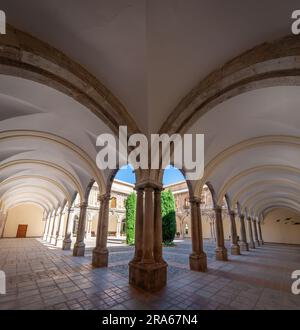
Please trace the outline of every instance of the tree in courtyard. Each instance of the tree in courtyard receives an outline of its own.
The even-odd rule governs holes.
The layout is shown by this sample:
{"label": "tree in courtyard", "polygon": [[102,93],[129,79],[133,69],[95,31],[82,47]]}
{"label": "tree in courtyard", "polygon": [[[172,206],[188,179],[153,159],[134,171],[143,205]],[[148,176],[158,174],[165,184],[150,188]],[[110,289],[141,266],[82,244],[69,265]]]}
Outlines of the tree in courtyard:
{"label": "tree in courtyard", "polygon": [[166,244],[172,243],[175,237],[176,229],[176,220],[175,205],[175,201],[173,193],[169,190],[165,191],[163,191],[161,197],[162,219],[162,228],[163,242]]}
{"label": "tree in courtyard", "polygon": [[136,195],[135,193],[131,193],[126,200],[125,204],[126,210],[126,237],[126,243],[130,245],[134,245],[135,229],[136,207]]}

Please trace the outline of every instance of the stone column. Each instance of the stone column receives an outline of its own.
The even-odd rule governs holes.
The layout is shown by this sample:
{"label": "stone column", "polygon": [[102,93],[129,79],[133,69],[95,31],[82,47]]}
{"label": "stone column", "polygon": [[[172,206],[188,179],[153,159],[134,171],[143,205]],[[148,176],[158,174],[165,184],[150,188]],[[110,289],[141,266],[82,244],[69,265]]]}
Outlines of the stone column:
{"label": "stone column", "polygon": [[51,233],[53,225],[53,220],[54,216],[53,211],[50,215],[48,228],[47,231],[45,239],[45,241],[49,242],[49,241],[51,237]]}
{"label": "stone column", "polygon": [[87,238],[91,238],[91,232],[92,224],[92,220],[88,219],[88,221],[86,223],[85,237]]}
{"label": "stone column", "polygon": [[231,225],[231,237],[232,241],[231,248],[231,254],[234,255],[240,255],[240,247],[238,243],[237,231],[236,227],[235,216],[235,212],[231,210],[229,213],[230,217]]}
{"label": "stone column", "polygon": [[135,254],[133,259],[132,262],[140,262],[142,258],[143,250],[142,244],[143,242],[143,230],[144,202],[144,191],[142,188],[138,188],[140,189],[137,189],[137,198],[136,213],[135,234]]}
{"label": "stone column", "polygon": [[72,239],[72,222],[70,218],[70,215],[72,211],[73,213],[73,209],[71,206],[68,210],[67,218],[66,223],[65,233],[62,248],[64,250],[69,250],[71,249]]}
{"label": "stone column", "polygon": [[154,244],[154,236],[153,238],[154,232],[153,233],[154,225],[154,216],[153,193],[154,191],[153,187],[149,186],[144,188],[145,194],[145,215],[143,227],[143,254],[142,261],[145,265],[146,264],[154,263],[154,254],[153,250]]}
{"label": "stone column", "polygon": [[241,239],[239,243],[241,251],[249,251],[249,246],[247,240],[245,224],[245,216],[242,214],[240,214],[240,221],[241,235]]}
{"label": "stone column", "polygon": [[253,249],[255,249],[255,244],[253,238],[252,226],[251,221],[252,223],[251,218],[252,217],[248,217],[247,219],[248,223],[249,239],[249,247]]}
{"label": "stone column", "polygon": [[260,246],[260,242],[259,241],[257,227],[257,223],[256,219],[253,219],[253,224],[254,232],[255,244],[256,242],[257,246]]}
{"label": "stone column", "polygon": [[54,242],[55,238],[54,234],[55,232],[56,223],[57,219],[57,212],[56,210],[53,216],[51,231],[49,234],[48,241],[51,245]]}
{"label": "stone column", "polygon": [[155,262],[159,262],[158,263],[163,261],[162,252],[162,239],[163,241],[162,234],[162,224],[161,203],[161,189],[156,188],[154,192],[154,256]]}
{"label": "stone column", "polygon": [[152,292],[159,290],[166,285],[167,275],[167,265],[162,256],[162,229],[161,209],[160,192],[162,188],[161,185],[147,181],[136,185],[136,189],[138,193],[137,200],[137,210],[136,215],[137,219],[136,224],[136,245],[135,257],[129,264],[129,282],[130,284],[147,291]]}
{"label": "stone column", "polygon": [[202,226],[201,211],[200,204],[201,206],[200,200],[194,199],[190,200],[191,211],[191,215],[192,249],[192,253],[189,258],[190,265],[190,269],[194,271],[198,271],[205,272],[207,269],[207,257],[203,249],[203,241]]}
{"label": "stone column", "polygon": [[108,266],[108,257],[107,240],[108,230],[109,212],[110,194],[105,194],[99,197],[100,206],[97,229],[96,246],[93,251],[92,264],[95,267],[99,268]]}
{"label": "stone column", "polygon": [[229,260],[228,259],[227,253],[227,249],[225,248],[224,239],[223,223],[222,218],[222,208],[218,206],[214,208],[216,220],[215,218],[216,228],[216,232],[217,246],[215,251],[216,253],[216,260],[225,261]]}
{"label": "stone column", "polygon": [[58,244],[59,236],[61,230],[62,220],[63,215],[63,211],[62,209],[59,215],[59,217],[57,229],[55,235],[56,233],[55,238],[55,245],[57,245]]}
{"label": "stone column", "polygon": [[49,212],[47,218],[44,232],[43,236],[43,240],[46,241],[47,237],[47,235],[49,228],[51,216],[51,212],[50,214]]}
{"label": "stone column", "polygon": [[259,220],[258,225],[259,238],[259,242],[260,240],[261,245],[264,245],[264,243],[262,235],[261,223]]}
{"label": "stone column", "polygon": [[85,233],[86,217],[86,213],[88,205],[87,202],[83,202],[80,206],[80,213],[79,218],[78,229],[77,233],[76,240],[73,250],[73,256],[84,256],[85,250],[85,245],[84,241]]}

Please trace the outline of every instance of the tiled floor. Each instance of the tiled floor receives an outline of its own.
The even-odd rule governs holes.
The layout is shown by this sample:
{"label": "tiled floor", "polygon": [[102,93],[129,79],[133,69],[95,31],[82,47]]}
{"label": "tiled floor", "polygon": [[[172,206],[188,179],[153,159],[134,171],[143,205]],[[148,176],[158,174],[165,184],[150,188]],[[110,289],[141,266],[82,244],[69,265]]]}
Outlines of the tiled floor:
{"label": "tiled floor", "polygon": [[241,256],[230,256],[230,262],[218,262],[214,260],[214,245],[210,242],[205,242],[205,247],[208,257],[208,273],[191,272],[188,267],[188,256],[191,250],[191,245],[189,241],[178,243],[176,247],[164,249],[164,256],[169,265],[168,270],[168,284],[166,288],[157,294],[150,294],[134,289],[128,285],[128,269],[127,265],[133,254],[133,247],[110,247],[109,269],[92,269],[91,264],[91,249],[87,250],[85,257],[72,257],[70,251],[65,251],[43,244],[42,240],[30,239],[0,239],[0,270],[5,271],[7,278],[7,294],[0,296],[0,309],[185,309],[300,309],[300,295],[291,295],[291,273],[295,270],[300,269],[300,246],[291,246],[268,244],[250,252],[246,252]]}

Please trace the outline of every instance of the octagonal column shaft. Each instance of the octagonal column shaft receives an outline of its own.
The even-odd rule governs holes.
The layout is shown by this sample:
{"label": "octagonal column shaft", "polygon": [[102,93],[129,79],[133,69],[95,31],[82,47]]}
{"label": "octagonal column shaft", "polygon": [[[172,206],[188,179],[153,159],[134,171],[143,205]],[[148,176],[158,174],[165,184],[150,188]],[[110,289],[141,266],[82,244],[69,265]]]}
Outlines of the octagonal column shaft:
{"label": "octagonal column shaft", "polygon": [[190,199],[191,213],[191,218],[192,240],[192,253],[189,258],[190,264],[190,269],[194,271],[200,271],[205,272],[207,269],[207,257],[203,249],[203,242],[202,225],[201,210],[200,206],[201,204],[200,200],[194,199]]}
{"label": "octagonal column shaft", "polygon": [[162,232],[162,220],[161,199],[161,189],[157,187],[154,191],[154,252],[154,256],[155,262],[162,262],[163,259],[162,254],[162,243],[163,239]]}
{"label": "octagonal column shaft", "polygon": [[63,224],[62,221],[63,223],[62,217],[63,219],[63,210],[61,210],[59,217],[57,229],[55,237],[55,245],[59,244],[58,243],[59,239],[63,238],[62,237],[61,229]]}
{"label": "octagonal column shaft", "polygon": [[241,251],[249,251],[249,246],[247,240],[245,224],[245,216],[242,214],[240,214],[240,223],[241,239],[239,243]]}
{"label": "octagonal column shaft", "polygon": [[222,208],[218,206],[214,208],[215,213],[216,233],[217,242],[217,246],[215,251],[216,253],[216,260],[227,261],[228,259],[227,253],[227,249],[225,247],[224,234],[222,216]]}
{"label": "octagonal column shaft", "polygon": [[51,216],[50,212],[47,217],[46,222],[45,228],[43,236],[43,240],[46,240],[48,231],[49,229],[50,222]]}
{"label": "octagonal column shaft", "polygon": [[93,266],[98,268],[103,267],[108,267],[108,257],[107,240],[108,230],[109,212],[110,194],[104,194],[99,198],[100,204],[100,208],[99,212],[98,221],[96,241],[96,246],[93,251],[92,264]]}
{"label": "octagonal column shaft", "polygon": [[73,256],[84,256],[85,250],[85,245],[84,240],[85,234],[86,216],[87,206],[88,206],[87,202],[83,202],[80,206],[80,212],[79,217],[78,228],[77,232],[76,241],[73,250]]}
{"label": "octagonal column shaft", "polygon": [[258,236],[257,226],[257,222],[254,218],[253,223],[254,233],[255,243],[258,245],[256,246],[260,246],[260,244]]}
{"label": "octagonal column shaft", "polygon": [[248,224],[249,238],[249,247],[253,249],[255,249],[255,244],[253,238],[252,226],[251,222],[252,222],[250,217],[248,217],[247,222],[248,220]]}
{"label": "octagonal column shaft", "polygon": [[236,228],[235,213],[234,211],[230,211],[229,214],[230,214],[231,228],[231,238],[232,242],[231,247],[231,254],[234,255],[240,255],[240,247],[238,243],[237,230]]}
{"label": "octagonal column shaft", "polygon": [[69,250],[71,249],[72,237],[72,222],[70,218],[71,214],[72,211],[73,213],[73,208],[69,207],[71,208],[68,208],[67,218],[66,223],[65,232],[62,249],[65,250]]}
{"label": "octagonal column shaft", "polygon": [[262,234],[261,223],[259,220],[258,225],[259,239],[262,246],[264,243],[263,237]]}

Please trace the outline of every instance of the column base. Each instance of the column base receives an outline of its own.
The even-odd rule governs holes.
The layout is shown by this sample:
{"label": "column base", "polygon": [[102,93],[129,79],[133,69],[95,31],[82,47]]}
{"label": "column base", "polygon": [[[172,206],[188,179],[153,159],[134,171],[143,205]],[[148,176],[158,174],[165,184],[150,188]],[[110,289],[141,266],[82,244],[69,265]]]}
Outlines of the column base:
{"label": "column base", "polygon": [[244,242],[239,242],[240,250],[243,251],[249,251],[249,247],[248,243]]}
{"label": "column base", "polygon": [[73,250],[73,256],[79,256],[77,257],[84,256],[85,252],[85,245],[82,241],[81,243],[75,243]]}
{"label": "column base", "polygon": [[224,247],[217,247],[215,251],[216,255],[216,260],[221,261],[228,261],[227,249]]}
{"label": "column base", "polygon": [[249,242],[249,246],[251,249],[255,249],[256,247],[255,248],[255,243],[253,242]]}
{"label": "column base", "polygon": [[101,250],[96,248],[93,250],[92,263],[93,267],[98,268],[107,267],[108,265],[108,257],[109,253],[107,249],[103,250],[103,249]]}
{"label": "column base", "polygon": [[145,290],[149,292],[155,292],[161,289],[166,286],[167,280],[167,266],[168,266],[166,262],[158,263],[147,264],[141,263],[137,263],[129,262],[129,283],[134,286],[141,289]]}
{"label": "column base", "polygon": [[231,255],[238,255],[242,254],[240,252],[240,246],[236,244],[232,244],[231,247]]}
{"label": "column base", "polygon": [[260,246],[260,242],[258,241],[259,240],[255,241],[255,244],[258,246]]}
{"label": "column base", "polygon": [[63,250],[70,250],[71,248],[72,241],[70,240],[63,240],[62,249]]}
{"label": "column base", "polygon": [[52,236],[50,239],[50,244],[51,244],[55,245],[56,243],[56,236]]}
{"label": "column base", "polygon": [[264,241],[259,241],[261,245],[264,245]]}
{"label": "column base", "polygon": [[202,272],[206,272],[207,270],[207,257],[205,253],[204,252],[200,254],[192,254],[189,256],[190,270],[195,271]]}

